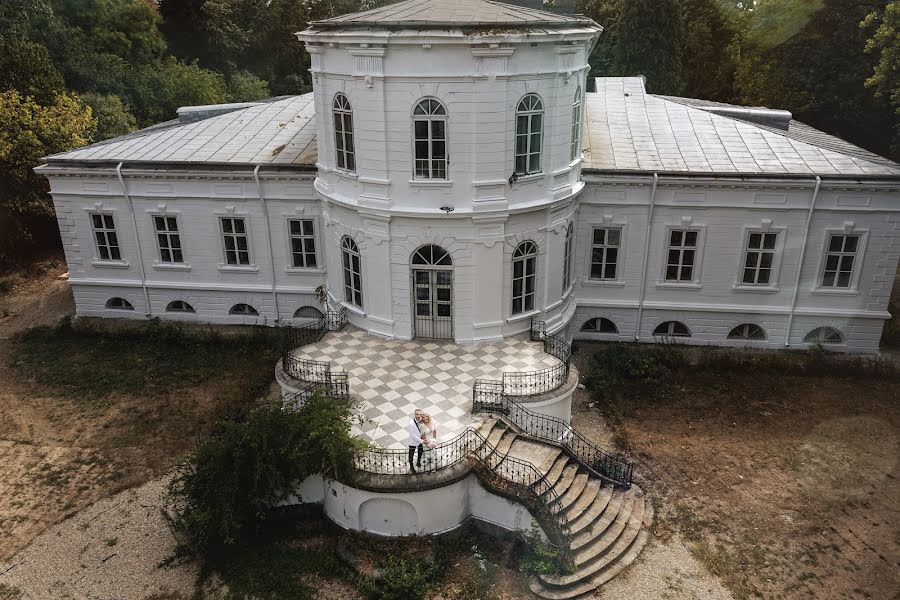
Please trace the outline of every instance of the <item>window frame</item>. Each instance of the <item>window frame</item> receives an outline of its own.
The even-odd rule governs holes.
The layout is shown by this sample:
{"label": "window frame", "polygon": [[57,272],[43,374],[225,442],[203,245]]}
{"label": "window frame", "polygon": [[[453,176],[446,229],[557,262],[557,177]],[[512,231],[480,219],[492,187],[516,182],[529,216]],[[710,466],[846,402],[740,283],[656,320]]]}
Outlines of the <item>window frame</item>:
{"label": "window frame", "polygon": [[[652,333],[652,337],[665,338],[692,338],[693,336],[691,329],[683,322],[671,319],[659,323],[654,329]],[[676,325],[681,325],[688,332],[685,334],[673,333]],[[657,333],[657,331],[661,326],[669,324],[668,333],[662,334]]]}
{"label": "window frame", "polygon": [[[425,96],[414,103],[411,115],[412,170],[412,180],[417,182],[426,181],[445,182],[450,180],[449,166],[450,162],[449,153],[449,111],[445,103],[437,98],[430,96]],[[434,159],[434,141],[440,141],[444,142],[443,176],[435,176],[435,162],[442,159]],[[416,109],[428,102],[436,102],[443,114],[433,112],[420,115],[416,115]],[[427,137],[421,140],[417,136],[416,125],[418,121],[427,122]],[[427,143],[428,154],[427,158],[418,159],[417,146],[418,141],[423,141]],[[443,122],[443,139],[433,138],[433,122]],[[428,175],[420,175],[418,171],[417,162],[421,160],[427,161]]]}
{"label": "window frame", "polygon": [[581,143],[583,132],[583,92],[580,84],[576,87],[576,92],[572,107],[572,123],[570,157],[570,163],[574,163],[581,159],[582,153]]}
{"label": "window frame", "polygon": [[[854,295],[859,293],[859,283],[863,268],[868,237],[868,230],[862,230],[844,227],[845,228],[833,228],[825,229],[821,246],[819,262],[816,278],[813,284],[813,293],[820,294],[847,294]],[[823,286],[831,238],[836,235],[847,236],[859,236],[858,242],[848,287],[839,287]]]}
{"label": "window frame", "polygon": [[[348,173],[356,173],[355,134],[352,104],[345,92],[337,92],[334,96],[332,102],[332,127],[334,135],[335,168]],[[337,106],[342,98],[346,105]],[[340,117],[341,130],[338,129],[338,117]],[[338,143],[340,139],[343,143],[343,150]],[[349,145],[346,141],[349,135]],[[349,120],[349,132],[347,128]],[[341,164],[343,158],[343,166]]]}
{"label": "window frame", "polygon": [[[680,223],[682,224],[670,224],[665,226],[663,242],[663,252],[661,257],[659,274],[656,286],[663,288],[667,287],[683,289],[701,289],[701,279],[706,233],[706,225]],[[666,279],[672,231],[689,231],[697,233],[697,240],[695,248],[694,263],[691,280],[676,281]]]}
{"label": "window frame", "polygon": [[[522,241],[516,245],[511,254],[510,287],[510,313],[511,317],[521,316],[535,311],[537,290],[537,260],[540,254],[539,245],[531,239]],[[516,263],[523,263],[521,276],[516,277]],[[521,293],[517,295],[515,291],[516,280],[521,280]],[[531,292],[527,292],[527,282],[529,278],[533,281]],[[521,306],[517,312],[515,308],[517,299],[521,301]],[[528,265],[531,265],[532,273],[528,273]],[[524,249],[518,257],[519,249]]]}
{"label": "window frame", "polygon": [[[348,235],[344,235],[341,239],[340,247],[341,251],[341,263],[342,285],[344,292],[344,302],[349,305],[357,309],[364,310],[364,300],[363,279],[362,275],[363,267],[362,254],[359,250],[359,246],[352,237]],[[352,268],[352,260],[354,256],[357,258],[359,267],[358,271],[354,272]],[[347,274],[349,270],[351,283],[348,287],[347,278]],[[353,245],[351,249],[348,245],[348,242]],[[350,291],[350,298],[348,298],[348,288]],[[358,290],[355,284],[358,283]]]}
{"label": "window frame", "polygon": [[[104,309],[107,310],[130,311],[134,312],[134,306],[130,301],[123,297],[119,296],[120,297],[112,297],[108,298],[104,304]],[[110,306],[110,303],[115,300],[119,300],[125,304],[125,306]]]}
{"label": "window frame", "polygon": [[[784,251],[788,230],[784,227],[770,227],[748,226],[743,228],[741,251],[737,257],[735,277],[733,289],[742,292],[777,292],[780,287],[780,272],[783,260]],[[752,234],[776,234],[775,248],[771,251],[773,255],[772,264],[770,268],[770,281],[766,284],[752,284],[743,282],[743,277],[747,262],[747,256],[750,251],[749,245]]]}
{"label": "window frame", "polygon": [[[588,251],[586,264],[587,268],[587,281],[594,284],[616,284],[622,281],[621,271],[625,232],[625,226],[614,224],[592,224],[590,227],[590,236],[587,246]],[[609,230],[619,230],[619,242],[617,246],[617,252],[615,264],[615,277],[611,278],[593,278],[594,252],[595,246],[594,242],[595,236],[595,231],[602,229],[608,231],[604,236],[604,244],[595,247],[602,247],[604,250],[604,259],[606,258],[608,249],[612,247],[607,244]],[[604,262],[605,265],[610,263]]]}
{"label": "window frame", "polygon": [[[172,267],[183,267],[188,265],[184,258],[185,251],[183,241],[182,230],[179,215],[168,213],[150,213],[157,251],[157,257],[155,266]],[[172,259],[176,250],[181,253],[181,261],[169,260],[165,260],[163,257],[164,250],[168,250]],[[162,219],[165,223],[167,227],[166,231],[160,231],[157,226],[157,219]],[[160,239],[161,235],[166,237],[169,244],[167,248],[163,249]],[[177,249],[171,246],[172,236],[177,237],[179,245]],[[175,231],[168,230],[169,218],[175,222]]]}
{"label": "window frame", "polygon": [[[284,268],[288,272],[323,272],[324,266],[320,250],[321,246],[319,242],[319,229],[317,216],[288,216],[285,220],[287,247],[288,265]],[[294,254],[293,241],[295,238],[302,239],[312,239],[314,247],[314,257],[317,265],[313,267],[307,266],[296,266],[294,263]],[[291,224],[294,221],[310,221],[312,224],[312,234],[296,234],[292,233]],[[310,254],[303,250],[302,255]]]}
{"label": "window frame", "polygon": [[[88,211],[95,256],[95,263],[104,264],[120,265],[127,264],[123,257],[121,241],[119,241],[115,211],[93,210]],[[95,217],[100,217],[102,225],[99,229],[95,222]],[[98,238],[98,234],[103,235],[106,244],[101,244]],[[108,256],[103,258],[101,248],[106,248]],[[114,237],[115,243],[111,244],[109,240],[110,232]],[[118,256],[113,259],[111,249],[114,248]],[[112,226],[107,226],[107,218],[111,220]]]}
{"label": "window frame", "polygon": [[[619,333],[618,326],[610,319],[606,317],[591,317],[582,323],[579,329],[579,333],[606,335],[618,335]],[[604,321],[610,324],[612,327],[612,331],[604,331],[598,327],[604,322]],[[594,329],[586,329],[587,325],[592,322],[596,323],[599,326]]]}
{"label": "window frame", "polygon": [[[842,345],[846,343],[846,335],[840,330],[837,327],[827,326],[818,326],[813,328],[804,335],[802,339],[802,343],[812,345],[816,344],[827,345]],[[811,341],[808,338],[815,332],[820,331],[821,330],[831,330],[837,333],[839,337],[839,341],[823,341],[819,340]]]}
{"label": "window frame", "polygon": [[[186,301],[178,299],[168,302],[164,311],[165,313],[186,314],[196,314],[196,310],[194,306]],[[175,309],[169,308],[178,301],[185,306],[187,306],[190,310],[179,309]]]}
{"label": "window frame", "polygon": [[[219,232],[221,243],[223,261],[220,267],[227,270],[251,270],[255,269],[255,264],[252,249],[252,241],[250,233],[250,222],[249,215],[243,214],[234,214],[232,215],[218,215],[219,227]],[[235,263],[228,262],[228,251],[226,239],[227,236],[235,237],[235,248],[234,252],[242,252],[237,249],[237,244],[236,240],[239,235],[243,235],[246,239],[246,250],[248,262],[246,264],[239,261]],[[226,233],[224,225],[226,220],[233,221],[239,220],[243,221],[244,231],[242,234]]]}
{"label": "window frame", "polygon": [[[521,97],[516,105],[513,147],[513,155],[514,159],[513,172],[517,177],[526,177],[543,173],[543,151],[545,116],[544,102],[540,95],[530,92]],[[519,152],[518,140],[523,135],[519,128],[519,117],[525,117],[527,121],[527,130],[525,134],[525,154]],[[535,133],[533,126],[535,116],[540,116],[539,141],[539,146],[536,152],[532,150],[532,138]],[[524,102],[530,98],[536,99],[538,104],[531,104],[530,108],[523,109]],[[518,164],[520,155],[525,157],[525,170],[520,170]],[[537,169],[532,169],[531,164],[532,155],[537,157]]]}
{"label": "window frame", "polygon": [[[760,324],[749,322],[745,322],[737,325],[729,330],[729,332],[726,336],[726,341],[739,342],[764,342],[768,341],[768,333]],[[750,327],[755,327],[762,333],[762,337],[732,337],[733,333],[740,328],[743,328],[744,332],[749,332]]]}
{"label": "window frame", "polygon": [[563,271],[562,276],[562,295],[565,296],[571,290],[574,285],[575,281],[573,270],[573,265],[575,233],[574,221],[570,221],[568,225],[566,232],[564,243]]}
{"label": "window frame", "polygon": [[[246,302],[237,302],[229,308],[228,314],[229,316],[246,317],[260,317],[258,310],[250,304]],[[239,307],[245,307],[249,309],[249,312],[238,312],[234,311]]]}

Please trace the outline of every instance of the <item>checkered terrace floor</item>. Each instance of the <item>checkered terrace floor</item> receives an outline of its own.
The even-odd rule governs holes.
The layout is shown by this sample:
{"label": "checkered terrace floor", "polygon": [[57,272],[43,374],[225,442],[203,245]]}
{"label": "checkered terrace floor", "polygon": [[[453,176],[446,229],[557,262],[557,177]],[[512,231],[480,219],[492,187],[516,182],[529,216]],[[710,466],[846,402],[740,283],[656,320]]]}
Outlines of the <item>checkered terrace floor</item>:
{"label": "checkered terrace floor", "polygon": [[500,379],[503,372],[535,371],[554,366],[559,363],[558,359],[544,353],[541,342],[530,342],[527,337],[518,337],[491,344],[462,346],[449,342],[430,340],[389,340],[368,335],[363,331],[348,326],[343,331],[329,332],[321,341],[296,349],[293,354],[299,358],[330,362],[333,369],[347,371],[351,395],[360,402],[364,422],[354,433],[386,448],[402,448],[407,446],[406,426],[415,409],[420,408],[431,415],[438,427],[438,441],[448,440],[480,420],[471,414],[473,384],[476,379]]}

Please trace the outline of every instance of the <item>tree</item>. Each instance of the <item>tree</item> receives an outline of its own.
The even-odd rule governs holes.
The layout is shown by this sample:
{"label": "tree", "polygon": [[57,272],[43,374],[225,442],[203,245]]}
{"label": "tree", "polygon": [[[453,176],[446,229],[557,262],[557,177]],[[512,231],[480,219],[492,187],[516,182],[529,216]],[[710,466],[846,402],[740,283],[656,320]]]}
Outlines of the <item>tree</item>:
{"label": "tree", "polygon": [[865,47],[866,52],[878,57],[873,73],[865,82],[866,86],[874,90],[876,96],[887,101],[894,108],[892,151],[895,157],[900,157],[900,2],[895,0],[887,4],[883,11],[874,11],[868,14],[860,25],[865,30],[874,30]]}
{"label": "tree", "polygon": [[119,97],[114,95],[103,95],[88,91],[80,96],[81,102],[91,108],[92,115],[97,122],[95,133],[90,139],[92,143],[123,135],[133,131],[137,128],[137,121]]}
{"label": "tree", "polygon": [[46,178],[35,173],[32,169],[39,165],[41,157],[87,144],[97,124],[91,115],[91,109],[81,104],[76,96],[68,94],[57,94],[50,105],[42,105],[14,90],[0,93],[0,123],[5,124],[0,130],[0,229],[0,258],[8,257],[14,248],[33,239],[33,234],[43,226],[52,225],[51,230],[55,230],[53,206],[48,194],[49,188]]}
{"label": "tree", "polygon": [[229,75],[227,83],[227,93],[230,101],[235,102],[244,102],[262,99],[270,97],[271,93],[267,82],[245,71],[239,71]]}
{"label": "tree", "polygon": [[140,125],[146,126],[177,117],[177,108],[190,105],[201,105],[225,103],[228,99],[225,78],[220,74],[200,67],[197,63],[185,64],[172,57],[167,57],[158,63],[146,66],[134,72],[123,84],[124,90],[122,94],[129,102]]}
{"label": "tree", "polygon": [[724,9],[720,0],[682,0],[682,42],[681,47],[683,88],[682,93],[690,97],[728,101],[734,96],[734,71],[736,66],[730,51],[730,46],[737,35],[737,11]]}
{"label": "tree", "polygon": [[[878,58],[865,52],[866,32],[858,25],[868,14],[881,8],[884,0],[824,0],[816,11],[808,12],[811,0],[765,0],[757,3],[748,33],[739,48],[740,58],[735,77],[739,100],[742,104],[761,105],[790,110],[799,120],[880,153],[888,153],[890,144],[890,128],[884,126],[892,120],[891,111],[886,102],[875,97],[865,84],[873,72]],[[771,31],[769,25],[784,21],[777,32]]]}
{"label": "tree", "polygon": [[590,59],[592,67],[591,76],[630,76],[643,75],[647,78],[647,89],[654,93],[677,95],[683,87],[682,72],[682,5],[681,0],[581,0],[576,6],[576,10],[602,24],[605,29]]}
{"label": "tree", "polygon": [[33,97],[41,103],[51,103],[55,94],[64,90],[64,82],[62,76],[53,64],[47,48],[40,44],[18,37],[0,38],[0,91],[15,89],[25,96]]}

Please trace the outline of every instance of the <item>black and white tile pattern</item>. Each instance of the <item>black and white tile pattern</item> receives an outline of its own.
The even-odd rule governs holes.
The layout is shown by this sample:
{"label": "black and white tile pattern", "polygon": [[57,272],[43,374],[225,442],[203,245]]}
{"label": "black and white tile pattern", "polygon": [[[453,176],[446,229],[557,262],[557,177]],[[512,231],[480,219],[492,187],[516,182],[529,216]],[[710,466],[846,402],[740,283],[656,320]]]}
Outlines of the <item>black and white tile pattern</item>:
{"label": "black and white tile pattern", "polygon": [[322,341],[295,350],[294,354],[300,358],[331,362],[332,369],[348,371],[351,396],[361,402],[361,411],[366,421],[354,432],[384,447],[401,448],[407,445],[406,426],[415,409],[420,408],[431,415],[438,427],[438,441],[448,440],[480,420],[471,414],[473,384],[476,379],[500,379],[502,372],[533,371],[555,366],[559,360],[544,353],[541,343],[518,337],[491,344],[459,346],[453,343],[428,340],[390,340],[367,335],[364,331],[348,327],[342,331],[329,333]]}

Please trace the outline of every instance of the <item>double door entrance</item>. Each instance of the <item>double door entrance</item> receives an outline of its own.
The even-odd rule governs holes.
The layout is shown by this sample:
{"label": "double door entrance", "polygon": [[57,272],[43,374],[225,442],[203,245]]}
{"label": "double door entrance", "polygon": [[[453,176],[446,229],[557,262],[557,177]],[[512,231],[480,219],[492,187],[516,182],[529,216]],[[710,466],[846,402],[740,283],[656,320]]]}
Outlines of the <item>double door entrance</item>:
{"label": "double door entrance", "polygon": [[453,271],[445,269],[422,269],[412,268],[413,296],[414,336],[418,338],[453,339],[453,294],[452,287]]}

